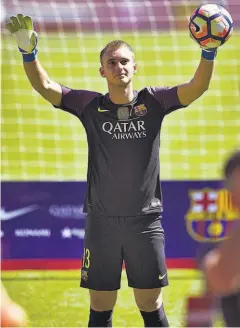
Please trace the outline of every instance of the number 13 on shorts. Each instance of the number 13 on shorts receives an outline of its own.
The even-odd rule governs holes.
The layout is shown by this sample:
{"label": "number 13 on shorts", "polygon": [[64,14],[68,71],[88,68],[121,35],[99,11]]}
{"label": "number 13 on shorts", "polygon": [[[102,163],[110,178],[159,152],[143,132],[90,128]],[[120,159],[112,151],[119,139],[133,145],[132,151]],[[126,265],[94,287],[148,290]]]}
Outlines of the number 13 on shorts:
{"label": "number 13 on shorts", "polygon": [[82,268],[84,268],[88,269],[90,266],[90,250],[88,248],[84,248],[83,253],[82,264]]}

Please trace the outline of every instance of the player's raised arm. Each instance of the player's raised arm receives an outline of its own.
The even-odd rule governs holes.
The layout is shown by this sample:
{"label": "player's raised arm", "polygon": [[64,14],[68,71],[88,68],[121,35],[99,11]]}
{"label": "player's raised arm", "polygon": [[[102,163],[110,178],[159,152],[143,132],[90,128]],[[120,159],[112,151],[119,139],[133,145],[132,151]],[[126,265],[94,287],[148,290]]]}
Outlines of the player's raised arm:
{"label": "player's raised arm", "polygon": [[191,103],[199,97],[208,89],[213,72],[214,64],[214,60],[217,54],[217,48],[225,43],[231,36],[233,29],[233,24],[232,17],[226,9],[218,5],[212,4],[204,4],[195,9],[190,18],[189,25],[190,37],[199,44],[202,49],[202,54],[200,63],[192,79],[188,82],[178,86],[178,94],[180,102],[184,105],[187,105]]}
{"label": "player's raised arm", "polygon": [[194,101],[202,95],[208,88],[212,77],[214,66],[214,60],[216,52],[216,50],[211,53],[209,51],[208,58],[207,60],[205,56],[203,55],[207,52],[204,50],[202,50],[202,55],[199,66],[198,67],[195,73],[193,78],[190,81],[180,85],[179,84],[177,90],[179,99],[182,105],[188,105]]}
{"label": "player's raised arm", "polygon": [[22,54],[23,58],[23,63],[26,74],[33,88],[40,94],[48,101],[54,105],[59,106],[61,102],[62,96],[62,89],[59,83],[51,81],[46,72],[41,65],[39,61],[36,56],[37,52],[36,45],[37,47],[37,33],[34,31],[33,24],[31,17],[19,14],[16,16],[10,17],[10,21],[7,23],[6,27],[16,38],[17,43],[19,50]]}

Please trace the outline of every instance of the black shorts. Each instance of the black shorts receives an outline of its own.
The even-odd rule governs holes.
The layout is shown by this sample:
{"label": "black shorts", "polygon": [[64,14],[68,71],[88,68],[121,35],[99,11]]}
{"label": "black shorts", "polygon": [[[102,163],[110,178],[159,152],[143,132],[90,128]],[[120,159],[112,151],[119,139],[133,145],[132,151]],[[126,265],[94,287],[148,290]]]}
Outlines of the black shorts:
{"label": "black shorts", "polygon": [[91,214],[87,216],[85,233],[84,250],[81,274],[81,287],[96,290],[108,291],[120,289],[122,266],[124,260],[128,281],[128,285],[133,288],[148,289],[163,287],[168,285],[168,281],[164,247],[164,232],[161,223],[161,218],[158,216],[148,215],[136,217],[93,217]]}

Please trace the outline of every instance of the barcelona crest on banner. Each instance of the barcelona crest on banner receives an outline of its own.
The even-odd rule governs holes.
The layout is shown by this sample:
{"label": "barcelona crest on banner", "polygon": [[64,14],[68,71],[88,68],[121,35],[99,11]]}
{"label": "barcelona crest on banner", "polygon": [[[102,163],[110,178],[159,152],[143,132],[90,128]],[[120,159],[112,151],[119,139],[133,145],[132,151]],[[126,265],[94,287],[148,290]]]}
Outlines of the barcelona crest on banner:
{"label": "barcelona crest on banner", "polygon": [[193,190],[189,191],[190,206],[185,216],[187,230],[193,239],[202,242],[216,242],[227,238],[230,230],[239,219],[240,221],[240,214],[233,205],[231,196],[226,189],[213,189],[206,188],[199,190]]}

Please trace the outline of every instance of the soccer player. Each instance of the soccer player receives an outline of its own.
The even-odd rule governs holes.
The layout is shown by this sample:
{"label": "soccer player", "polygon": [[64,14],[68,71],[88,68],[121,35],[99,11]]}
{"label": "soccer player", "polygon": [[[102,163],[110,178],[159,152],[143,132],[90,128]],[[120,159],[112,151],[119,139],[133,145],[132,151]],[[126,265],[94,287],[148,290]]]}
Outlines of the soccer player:
{"label": "soccer player", "polygon": [[[187,327],[211,326],[214,311],[220,308],[222,312],[225,323],[228,327],[240,327],[240,243],[240,222],[234,227],[228,239],[221,243],[210,244],[200,248],[198,258],[205,276],[207,289],[205,295],[198,297],[192,297],[188,298]],[[233,203],[240,212],[240,150],[237,150],[228,158],[224,166],[224,175],[226,182],[226,186],[231,194]]]}
{"label": "soccer player", "polygon": [[87,189],[84,209],[87,214],[81,277],[81,286],[89,289],[90,301],[89,327],[111,326],[113,310],[117,299],[117,291],[120,287],[122,265],[124,260],[129,284],[133,289],[136,302],[144,321],[145,327],[169,327],[163,304],[161,288],[168,285],[168,280],[164,247],[164,232],[161,224],[162,210],[162,200],[159,176],[159,153],[161,124],[165,116],[176,110],[187,106],[202,95],[208,88],[212,76],[217,49],[202,50],[200,62],[191,81],[172,87],[146,87],[139,91],[133,89],[133,77],[137,70],[134,52],[130,45],[123,41],[117,40],[108,43],[100,53],[100,75],[107,81],[108,93],[104,95],[95,91],[75,90],[52,81],[37,59],[37,36],[30,17],[18,13],[17,17],[11,17],[7,27],[10,32],[16,36],[17,44],[23,56],[23,63],[26,74],[33,88],[56,108],[60,108],[76,116],[82,123],[86,131],[89,151],[88,160]]}
{"label": "soccer player", "polygon": [[[225,322],[228,327],[240,327],[240,223],[233,230],[228,239],[220,244],[220,246],[213,249],[206,254],[203,260],[202,265],[206,278],[209,292],[217,296],[220,296],[220,302]],[[226,181],[226,185],[232,197],[233,202],[240,213],[240,150],[237,150],[230,156],[225,165],[224,170],[224,174]]]}

